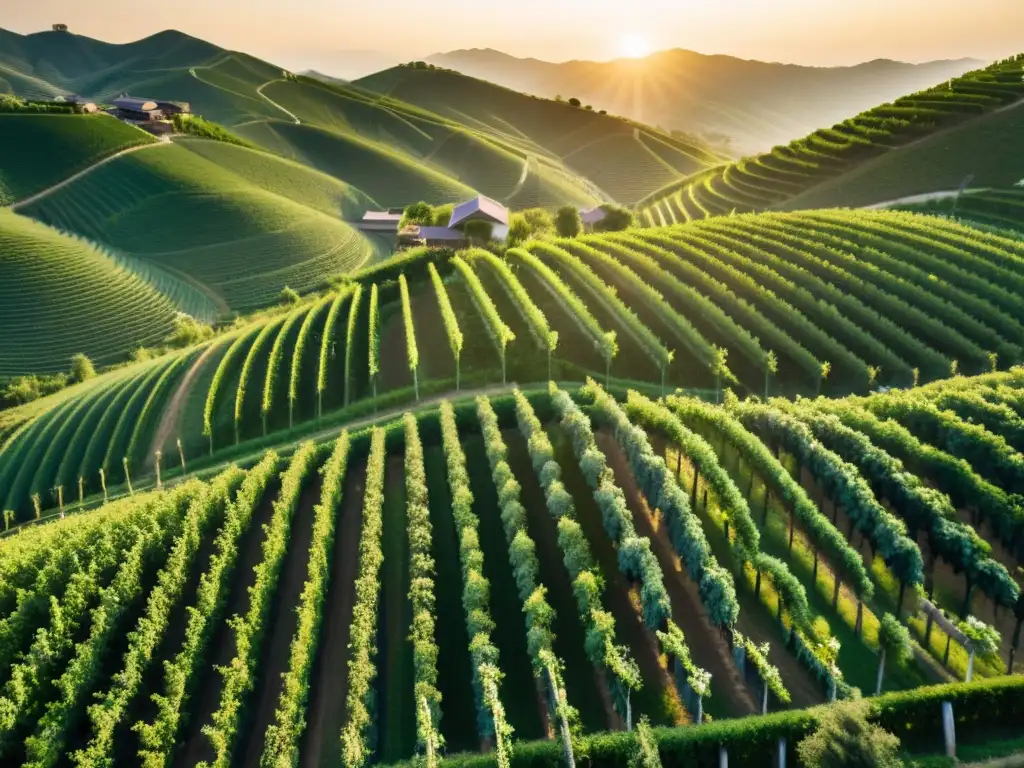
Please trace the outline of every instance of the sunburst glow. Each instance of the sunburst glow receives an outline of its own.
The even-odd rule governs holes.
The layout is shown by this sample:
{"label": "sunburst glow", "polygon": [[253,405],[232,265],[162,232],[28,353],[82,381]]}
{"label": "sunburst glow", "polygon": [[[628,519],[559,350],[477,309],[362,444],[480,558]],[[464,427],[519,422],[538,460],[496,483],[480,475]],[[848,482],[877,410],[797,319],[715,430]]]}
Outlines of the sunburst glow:
{"label": "sunburst glow", "polygon": [[619,55],[628,58],[643,58],[651,54],[653,51],[652,45],[648,39],[642,35],[634,33],[630,33],[620,38],[618,44]]}

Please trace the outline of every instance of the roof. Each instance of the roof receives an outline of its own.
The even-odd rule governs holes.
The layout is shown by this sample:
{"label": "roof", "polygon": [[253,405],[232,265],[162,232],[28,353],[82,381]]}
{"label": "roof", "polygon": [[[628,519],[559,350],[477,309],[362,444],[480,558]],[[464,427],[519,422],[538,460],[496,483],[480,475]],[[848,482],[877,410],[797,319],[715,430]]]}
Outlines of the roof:
{"label": "roof", "polygon": [[402,213],[393,213],[382,211],[366,211],[363,216],[362,221],[394,222],[396,223],[400,221],[402,217]]}
{"label": "roof", "polygon": [[449,227],[431,226],[419,226],[418,237],[427,240],[439,240],[460,241],[465,240],[466,235],[460,231]]}
{"label": "roof", "polygon": [[131,111],[142,112],[156,111],[158,108],[156,102],[150,100],[132,97],[120,97],[113,100],[113,105],[119,109]]}
{"label": "roof", "polygon": [[448,227],[454,227],[478,213],[483,215],[473,218],[487,218],[497,223],[508,225],[509,221],[509,213],[508,209],[496,201],[488,197],[481,195],[455,207],[449,222]]}
{"label": "roof", "polygon": [[600,206],[597,206],[588,210],[581,209],[581,219],[584,224],[594,224],[603,220],[607,214],[605,210]]}

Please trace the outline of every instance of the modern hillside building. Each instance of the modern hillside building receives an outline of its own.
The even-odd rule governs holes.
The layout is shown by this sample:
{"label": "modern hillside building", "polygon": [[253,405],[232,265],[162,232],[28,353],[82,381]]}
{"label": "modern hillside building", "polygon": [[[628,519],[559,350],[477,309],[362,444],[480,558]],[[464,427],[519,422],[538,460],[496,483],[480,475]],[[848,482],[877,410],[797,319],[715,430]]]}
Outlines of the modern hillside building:
{"label": "modern hillside building", "polygon": [[471,242],[464,232],[465,225],[473,221],[482,221],[492,225],[491,239],[503,242],[507,239],[510,211],[500,203],[486,196],[481,195],[455,206],[447,226],[423,226],[414,224],[398,230],[403,214],[402,209],[391,209],[387,211],[367,211],[356,225],[361,231],[396,234],[399,246],[420,245],[457,248],[467,247]]}
{"label": "modern hillside building", "polygon": [[117,116],[122,119],[134,122],[148,122],[162,119],[164,115],[156,102],[151,100],[127,96],[122,96],[113,100],[113,104],[116,110]]}

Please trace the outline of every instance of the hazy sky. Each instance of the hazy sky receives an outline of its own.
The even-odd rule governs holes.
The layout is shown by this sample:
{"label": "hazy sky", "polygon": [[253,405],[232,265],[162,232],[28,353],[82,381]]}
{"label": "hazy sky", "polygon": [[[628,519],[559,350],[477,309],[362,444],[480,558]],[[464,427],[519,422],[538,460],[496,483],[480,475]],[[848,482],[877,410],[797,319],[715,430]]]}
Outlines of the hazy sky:
{"label": "hazy sky", "polygon": [[912,61],[966,57],[992,59],[1024,50],[1024,0],[685,0],[513,0],[502,2],[453,0],[107,0],[1,0],[0,26],[22,33],[41,30],[56,22],[68,23],[74,32],[114,42],[127,42],[166,28],[176,28],[228,48],[242,50],[291,68],[328,67],[336,53],[353,50],[378,51],[405,60],[455,48],[492,47],[517,55],[557,61],[575,58],[601,60],[619,57],[625,50],[683,48],[763,60],[822,65],[847,64],[881,57]]}

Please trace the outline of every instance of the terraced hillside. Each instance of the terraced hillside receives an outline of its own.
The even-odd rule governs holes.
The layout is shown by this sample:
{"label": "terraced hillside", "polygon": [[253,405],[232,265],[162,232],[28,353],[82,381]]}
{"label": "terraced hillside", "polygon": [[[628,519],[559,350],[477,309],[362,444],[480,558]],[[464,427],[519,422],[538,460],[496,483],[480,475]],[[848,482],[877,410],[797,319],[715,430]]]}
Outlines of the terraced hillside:
{"label": "terraced hillside", "polygon": [[1020,238],[1024,232],[1024,190],[1017,188],[1001,189],[986,189],[968,190],[958,196],[955,192],[918,202],[908,201],[895,206],[903,210],[952,218],[980,229],[989,230],[1006,236]]}
{"label": "terraced hillside", "polygon": [[[0,756],[11,764],[101,763],[382,764],[445,752],[487,752],[502,765],[511,750],[553,763],[585,742],[566,739],[570,717],[584,734],[621,730],[643,718],[679,729],[659,733],[663,756],[714,766],[722,745],[741,763],[786,738],[789,759],[814,712],[779,719],[755,714],[865,694],[872,713],[913,751],[929,754],[942,747],[933,711],[954,695],[962,745],[987,740],[1016,724],[1023,707],[1018,682],[1008,679],[961,688],[917,689],[930,681],[1000,676],[1020,625],[1020,590],[1001,561],[1019,557],[1024,514],[986,456],[1004,455],[1015,432],[1024,377],[1017,371],[863,399],[734,403],[723,407],[676,395],[656,402],[633,391],[619,402],[592,380],[577,392],[554,387],[452,400],[293,448],[287,458],[271,450],[201,481],[195,478],[32,529],[0,541],[0,595],[10,676],[3,687]],[[964,440],[948,407],[989,414]],[[596,765],[615,759],[607,737],[588,742]],[[966,521],[995,532],[989,545]]]}
{"label": "terraced hillside", "polygon": [[1008,187],[1019,180],[1021,170],[1006,159],[1015,155],[1021,136],[1024,54],[953,79],[940,86],[903,97],[762,155],[743,159],[668,186],[637,203],[644,221],[652,225],[776,207],[790,210],[837,206],[861,206],[944,189],[956,189],[969,173],[980,186]]}
{"label": "terraced hillside", "polygon": [[303,292],[320,288],[334,276],[359,267],[378,256],[372,243],[338,217],[355,215],[367,207],[367,197],[335,179],[271,155],[241,147],[199,139],[180,139],[171,144],[121,156],[38,200],[20,208],[19,212],[62,230],[107,245],[144,262],[194,281],[234,311],[273,304],[284,285]]}
{"label": "terraced hillside", "polygon": [[[162,381],[156,373],[135,383],[136,394],[110,398],[102,408],[120,418],[129,397],[156,415],[139,426],[129,472],[151,474],[156,450],[174,457],[179,439],[186,457],[243,452],[246,446],[364,416],[386,403],[397,404],[459,387],[486,387],[512,381],[581,380],[589,375],[606,381],[633,382],[656,394],[679,387],[713,396],[727,384],[741,394],[797,395],[866,393],[880,386],[910,387],[958,373],[975,374],[1024,362],[1024,311],[1016,295],[1024,288],[1021,243],[941,219],[898,212],[830,212],[731,216],[675,227],[526,243],[498,257],[486,251],[415,250],[352,275],[340,291],[313,298],[221,336]],[[14,436],[0,459],[0,468],[49,447],[58,455],[67,449],[39,426]],[[123,479],[121,443],[80,462],[87,490],[99,490],[101,467],[112,482]],[[22,516],[32,513],[31,495],[0,480],[0,496]],[[86,416],[65,404],[66,440]],[[58,484],[54,467],[41,467],[40,488]]]}
{"label": "terraced hillside", "polygon": [[0,211],[0,348],[0,380],[21,374],[66,371],[73,354],[84,353],[98,365],[122,361],[131,348],[156,344],[170,333],[175,312],[186,307],[198,316],[210,319],[215,312],[208,298],[172,276],[125,257],[112,254],[84,241],[66,236],[46,226],[6,211]]}
{"label": "terraced hillside", "polygon": [[670,183],[721,159],[698,142],[687,143],[645,126],[564,103],[533,97],[448,70],[396,67],[356,81],[354,85],[401,102],[408,102],[502,139],[524,151],[557,159],[568,168],[591,181],[607,198],[625,204],[633,204],[647,194],[646,190]]}
{"label": "terraced hillside", "polygon": [[152,136],[136,128],[102,115],[0,114],[0,144],[6,147],[17,147],[18,151],[5,152],[0,161],[0,205],[8,205],[45,189],[113,154],[130,148],[155,143]]}
{"label": "terraced hillside", "polygon": [[[275,153],[307,164],[357,188],[378,206],[401,206],[425,197],[435,203],[464,198],[477,191],[517,206],[575,204],[592,205],[607,197],[587,175],[602,175],[606,164],[591,156],[567,165],[560,158],[579,147],[553,152],[534,140],[526,142],[468,118],[445,116],[352,86],[293,75],[272,64],[170,31],[126,45],[113,45],[75,35],[41,34],[21,36],[6,32],[0,36],[0,65],[33,92],[46,83],[59,93],[73,91],[101,101],[124,92],[189,102],[193,110],[236,131]],[[624,180],[644,194],[675,177],[670,164],[701,165],[700,148],[659,146],[672,140],[641,126],[653,149],[629,137],[635,130],[621,122],[602,117],[605,137],[602,152],[623,153],[623,163],[641,160],[649,165],[650,179],[634,175]],[[539,117],[557,124],[567,119],[560,105],[550,104]],[[572,117],[562,134],[577,128]]]}

